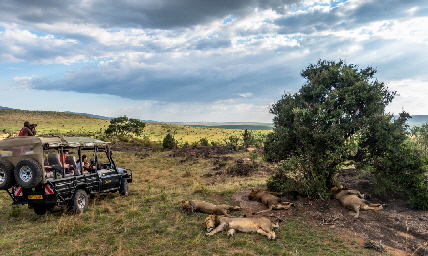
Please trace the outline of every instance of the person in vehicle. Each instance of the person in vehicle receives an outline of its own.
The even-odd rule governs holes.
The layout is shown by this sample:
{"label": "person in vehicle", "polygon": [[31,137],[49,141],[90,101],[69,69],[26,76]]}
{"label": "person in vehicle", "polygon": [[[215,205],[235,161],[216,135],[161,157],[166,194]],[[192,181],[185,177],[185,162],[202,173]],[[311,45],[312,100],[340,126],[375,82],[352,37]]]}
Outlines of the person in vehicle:
{"label": "person in vehicle", "polygon": [[69,150],[63,150],[63,154],[60,155],[60,161],[63,166],[64,166],[65,170],[65,174],[74,174],[74,171],[76,167],[68,164],[66,163],[65,162],[69,154]]}
{"label": "person in vehicle", "polygon": [[85,173],[89,173],[91,169],[90,164],[88,161],[88,157],[86,155],[82,155],[82,159],[77,164],[77,169],[80,170],[80,169],[82,170],[82,174]]}
{"label": "person in vehicle", "polygon": [[36,131],[35,130],[36,125],[35,124],[31,125],[30,122],[26,121],[25,123],[24,121],[24,126],[20,131],[18,135],[19,136],[35,136]]}

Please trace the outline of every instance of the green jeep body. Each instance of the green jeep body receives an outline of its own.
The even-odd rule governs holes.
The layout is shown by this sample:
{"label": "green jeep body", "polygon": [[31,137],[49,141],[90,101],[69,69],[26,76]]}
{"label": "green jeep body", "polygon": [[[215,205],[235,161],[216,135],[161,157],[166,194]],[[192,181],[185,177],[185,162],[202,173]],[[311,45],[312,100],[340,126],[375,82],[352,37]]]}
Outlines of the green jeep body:
{"label": "green jeep body", "polygon": [[[113,154],[109,147],[109,143],[91,138],[79,137],[47,136],[24,136],[0,140],[0,189],[6,190],[13,200],[13,204],[26,204],[38,214],[43,214],[57,205],[66,205],[74,212],[79,213],[87,209],[89,196],[102,193],[119,191],[121,195],[128,195],[128,183],[132,182],[132,171],[128,169],[118,168],[113,159]],[[83,173],[83,170],[73,165],[75,174],[67,174],[65,159],[63,162],[49,163],[48,156],[58,157],[65,150],[72,152],[70,160],[80,159],[83,154],[91,156],[92,167],[88,173]]]}

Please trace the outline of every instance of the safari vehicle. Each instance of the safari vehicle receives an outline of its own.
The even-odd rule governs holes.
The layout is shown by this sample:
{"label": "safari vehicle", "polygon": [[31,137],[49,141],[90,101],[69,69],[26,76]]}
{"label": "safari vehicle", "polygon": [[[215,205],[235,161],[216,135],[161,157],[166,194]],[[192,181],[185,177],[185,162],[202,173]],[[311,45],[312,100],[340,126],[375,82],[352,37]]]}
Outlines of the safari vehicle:
{"label": "safari vehicle", "polygon": [[[128,196],[128,183],[132,182],[132,171],[128,169],[118,168],[112,157],[108,142],[81,137],[45,136],[24,136],[0,140],[0,189],[7,191],[13,201],[13,205],[28,204],[29,209],[34,209],[35,213],[39,215],[45,214],[47,210],[51,210],[56,206],[64,206],[76,213],[80,213],[88,208],[89,196],[93,196],[99,193],[118,192],[123,196]],[[85,173],[81,168],[77,168],[76,155],[79,160],[84,153],[91,158],[91,167]],[[66,150],[72,154],[61,161],[60,155]],[[74,167],[73,174],[66,173]]]}

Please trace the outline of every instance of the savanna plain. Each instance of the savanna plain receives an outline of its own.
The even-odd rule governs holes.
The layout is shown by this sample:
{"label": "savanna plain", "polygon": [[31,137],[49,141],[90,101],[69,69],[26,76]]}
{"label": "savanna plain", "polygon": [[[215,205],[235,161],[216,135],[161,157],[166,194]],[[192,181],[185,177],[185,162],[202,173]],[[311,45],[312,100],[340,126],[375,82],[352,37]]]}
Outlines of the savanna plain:
{"label": "savanna plain", "polygon": [[[364,247],[362,243],[351,236],[343,236],[327,225],[319,225],[306,215],[302,214],[303,208],[284,212],[280,227],[275,230],[277,236],[276,240],[271,241],[259,234],[237,233],[229,239],[223,232],[208,238],[202,224],[207,215],[202,213],[188,214],[180,212],[179,205],[181,200],[199,199],[216,204],[233,204],[232,197],[236,192],[255,187],[263,187],[274,165],[263,161],[259,150],[249,151],[245,149],[235,150],[223,150],[216,155],[182,152],[207,152],[191,146],[173,150],[154,150],[148,147],[113,144],[115,162],[119,166],[133,170],[133,182],[129,184],[130,193],[128,197],[122,197],[117,194],[102,194],[90,200],[89,209],[80,215],[74,215],[58,207],[42,216],[37,215],[25,206],[11,206],[11,199],[6,191],[0,191],[0,255],[394,255],[393,252],[379,252]],[[25,120],[37,124],[39,133],[64,133],[89,136],[105,129],[109,125],[109,120],[68,113],[33,111],[0,110],[0,127],[4,134],[14,131],[18,132]],[[194,143],[205,137],[208,141],[226,141],[230,135],[241,136],[243,130],[238,130],[171,125],[147,122],[144,136],[156,142],[168,132],[174,132],[179,144]],[[238,159],[251,159],[247,165],[254,167],[248,175],[232,175]],[[269,131],[253,131],[261,135]],[[242,216],[241,212],[233,212],[234,216]]]}

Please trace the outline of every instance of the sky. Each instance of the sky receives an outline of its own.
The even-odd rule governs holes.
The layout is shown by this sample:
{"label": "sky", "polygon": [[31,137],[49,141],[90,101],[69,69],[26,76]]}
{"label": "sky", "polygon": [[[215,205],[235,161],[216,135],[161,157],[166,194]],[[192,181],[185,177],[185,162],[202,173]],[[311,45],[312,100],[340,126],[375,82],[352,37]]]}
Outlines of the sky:
{"label": "sky", "polygon": [[301,71],[320,60],[345,61],[363,68],[370,66],[378,69],[375,77],[398,95],[387,108],[388,113],[397,114],[404,110],[412,115],[428,115],[428,1],[422,0],[217,0],[82,0],[67,1],[46,0],[1,0],[0,5],[0,106],[24,110],[67,111],[113,117],[126,116],[130,118],[163,122],[272,122],[273,117],[268,109],[285,94],[297,92],[305,82],[300,75]]}

